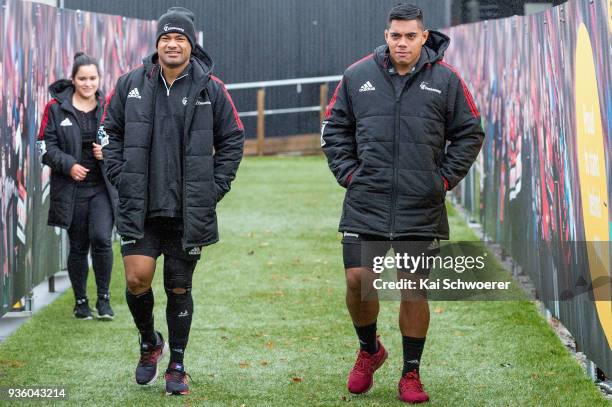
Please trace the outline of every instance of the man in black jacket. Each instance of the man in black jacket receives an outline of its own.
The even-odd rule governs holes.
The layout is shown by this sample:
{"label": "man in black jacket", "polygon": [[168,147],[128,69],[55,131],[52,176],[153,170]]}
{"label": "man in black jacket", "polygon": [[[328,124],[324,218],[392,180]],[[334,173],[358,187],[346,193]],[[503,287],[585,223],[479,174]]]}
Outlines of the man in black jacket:
{"label": "man in black jacket", "polygon": [[143,65],[122,76],[110,98],[101,130],[108,178],[118,189],[119,201],[116,225],[120,236],[127,282],[126,299],[141,337],[141,357],[136,370],[137,384],[150,384],[157,378],[157,364],[168,348],[160,333],[154,330],[152,281],[158,255],[164,254],[164,284],[168,301],[166,311],[169,335],[170,361],[165,377],[167,394],[188,394],[188,385],[183,360],[192,318],[193,304],[191,293],[192,275],[203,246],[215,243],[218,239],[215,206],[229,189],[243,155],[244,129],[233,103],[222,81],[211,74],[213,66],[211,59],[196,42],[193,12],[180,7],[172,7],[158,21],[156,52],[143,60]]}
{"label": "man in black jacket", "polygon": [[[373,385],[373,374],[386,359],[387,353],[376,334],[376,322],[379,309],[378,297],[364,302],[363,290],[370,280],[372,268],[372,252],[384,252],[392,246],[398,251],[397,241],[407,243],[417,254],[426,249],[434,254],[439,239],[449,239],[448,222],[445,205],[445,194],[465,176],[480,151],[484,136],[480,123],[480,115],[465,84],[454,69],[442,60],[450,39],[442,33],[424,30],[422,12],[415,5],[401,4],[391,9],[385,34],[386,44],[375,49],[374,53],[355,63],[346,70],[329,104],[321,132],[321,144],[330,168],[340,185],[347,188],[339,230],[344,234],[342,242],[347,287],[346,302],[360,342],[359,356],[348,378],[348,389],[353,393],[365,393]],[[422,402],[430,399],[420,383],[419,366],[429,322],[429,308],[425,294],[401,302],[399,324],[403,338],[404,366],[399,386],[399,399],[408,402]],[[426,275],[429,270],[422,269],[417,272]]]}

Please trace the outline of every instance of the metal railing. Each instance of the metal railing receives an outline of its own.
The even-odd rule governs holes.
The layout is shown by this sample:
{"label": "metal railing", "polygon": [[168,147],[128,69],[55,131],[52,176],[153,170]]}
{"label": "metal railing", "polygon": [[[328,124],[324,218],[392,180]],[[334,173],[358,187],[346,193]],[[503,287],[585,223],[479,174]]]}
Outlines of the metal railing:
{"label": "metal railing", "polygon": [[[238,113],[240,117],[257,117],[256,137],[256,155],[263,155],[265,142],[265,115],[272,115],[320,111],[320,122],[324,119],[328,98],[329,89],[328,82],[339,82],[343,76],[338,75],[336,76],[327,76],[266,81],[226,84],[227,90],[237,90],[258,89],[257,94],[257,110],[241,112]],[[265,88],[274,87],[296,85],[301,92],[301,86],[306,84],[320,84],[320,101],[319,105],[313,106],[297,107],[274,109],[265,109]]]}

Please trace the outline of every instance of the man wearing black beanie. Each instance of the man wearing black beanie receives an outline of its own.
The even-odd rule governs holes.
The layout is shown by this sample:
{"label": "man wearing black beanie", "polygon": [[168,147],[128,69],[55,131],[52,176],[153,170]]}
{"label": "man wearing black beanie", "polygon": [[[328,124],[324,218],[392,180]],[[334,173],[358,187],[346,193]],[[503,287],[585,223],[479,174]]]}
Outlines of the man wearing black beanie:
{"label": "man wearing black beanie", "polygon": [[156,36],[156,45],[158,44],[161,36],[165,34],[176,33],[184,35],[189,42],[192,49],[196,43],[196,35],[194,22],[195,18],[194,14],[189,10],[182,7],[172,7],[159,18]]}
{"label": "man wearing black beanie", "polygon": [[215,206],[229,190],[243,155],[244,128],[223,82],[212,74],[213,62],[197,42],[193,13],[185,8],[173,7],[159,18],[156,39],[156,52],[144,58],[143,65],[120,77],[107,102],[100,132],[108,178],[118,191],[120,200],[116,222],[126,274],[126,300],[140,335],[140,357],[135,374],[137,383],[142,385],[154,383],[158,373],[157,365],[168,349],[168,344],[154,327],[153,310],[154,298],[151,285],[158,256],[164,255],[164,285],[167,297],[166,315],[170,353],[170,360],[165,376],[167,394],[187,394],[189,390],[183,359],[188,339],[194,306],[191,292],[192,274],[201,255],[201,247],[218,242]]}

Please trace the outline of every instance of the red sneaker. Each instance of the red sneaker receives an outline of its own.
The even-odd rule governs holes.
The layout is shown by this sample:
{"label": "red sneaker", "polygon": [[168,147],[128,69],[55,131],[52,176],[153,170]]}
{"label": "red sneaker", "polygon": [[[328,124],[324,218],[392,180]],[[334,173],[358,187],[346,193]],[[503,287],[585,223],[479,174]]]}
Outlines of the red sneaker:
{"label": "red sneaker", "polygon": [[187,373],[186,373],[183,365],[175,362],[171,362],[168,367],[165,374],[166,388],[166,395],[185,395],[189,394],[189,390],[188,377],[192,377]]}
{"label": "red sneaker", "polygon": [[375,354],[369,354],[368,352],[361,350],[358,352],[358,356],[354,366],[349,375],[347,386],[350,393],[359,394],[367,392],[373,386],[373,374],[384,362],[388,358],[388,353],[383,346],[381,342],[377,338],[378,350]]}
{"label": "red sneaker", "polygon": [[399,390],[399,400],[410,403],[420,403],[425,402],[429,400],[429,396],[424,390],[418,374],[416,370],[406,373],[401,379],[398,386]]}

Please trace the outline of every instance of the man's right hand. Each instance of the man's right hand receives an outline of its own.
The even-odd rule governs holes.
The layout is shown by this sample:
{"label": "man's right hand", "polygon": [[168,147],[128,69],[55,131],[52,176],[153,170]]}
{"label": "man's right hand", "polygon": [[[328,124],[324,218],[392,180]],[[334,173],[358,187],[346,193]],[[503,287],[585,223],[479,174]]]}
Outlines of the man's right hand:
{"label": "man's right hand", "polygon": [[75,181],[79,182],[84,180],[89,170],[79,164],[74,164],[71,169],[70,171],[70,175]]}

